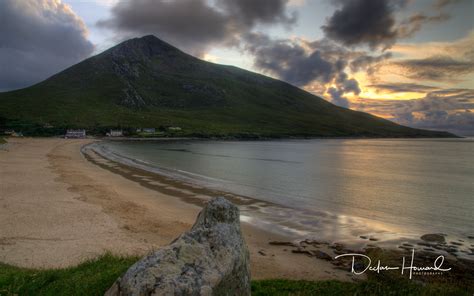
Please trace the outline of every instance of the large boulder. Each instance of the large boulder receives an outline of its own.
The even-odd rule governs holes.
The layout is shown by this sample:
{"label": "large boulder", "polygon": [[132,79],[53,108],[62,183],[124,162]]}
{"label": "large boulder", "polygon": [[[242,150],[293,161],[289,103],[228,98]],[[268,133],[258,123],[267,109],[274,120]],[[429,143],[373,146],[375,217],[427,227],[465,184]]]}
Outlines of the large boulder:
{"label": "large boulder", "polygon": [[199,214],[197,220],[189,232],[184,233],[169,245],[147,256],[133,265],[122,277],[118,279],[106,293],[105,296],[120,295],[250,295],[250,277],[249,254],[247,247],[241,233],[238,208],[224,198],[219,197],[210,201]]}

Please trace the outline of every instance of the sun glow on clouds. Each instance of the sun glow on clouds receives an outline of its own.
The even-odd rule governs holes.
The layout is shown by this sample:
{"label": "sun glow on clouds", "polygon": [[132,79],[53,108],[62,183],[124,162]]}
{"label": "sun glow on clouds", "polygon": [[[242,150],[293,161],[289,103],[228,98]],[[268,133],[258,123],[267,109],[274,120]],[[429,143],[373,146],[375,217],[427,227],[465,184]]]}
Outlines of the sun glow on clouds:
{"label": "sun glow on clouds", "polygon": [[[442,88],[457,89],[471,88],[474,84],[474,50],[474,31],[471,31],[467,36],[453,42],[436,42],[395,44],[390,50],[394,57],[389,60],[381,62],[374,73],[370,75],[363,72],[355,73],[354,76],[361,87],[361,93],[357,96],[353,94],[347,94],[347,98],[353,103],[352,108],[359,109],[357,104],[360,98],[374,100],[366,102],[361,110],[368,111],[367,105],[378,100],[391,101],[402,101],[423,99],[431,92]],[[398,90],[396,86],[390,89],[385,89],[379,85],[401,85],[406,86]],[[413,112],[414,118],[423,118],[419,112]],[[371,114],[382,115],[372,109]],[[425,74],[434,72],[432,77]],[[381,113],[384,118],[391,117]],[[438,98],[444,95],[437,95]],[[436,72],[441,72],[443,76]]]}

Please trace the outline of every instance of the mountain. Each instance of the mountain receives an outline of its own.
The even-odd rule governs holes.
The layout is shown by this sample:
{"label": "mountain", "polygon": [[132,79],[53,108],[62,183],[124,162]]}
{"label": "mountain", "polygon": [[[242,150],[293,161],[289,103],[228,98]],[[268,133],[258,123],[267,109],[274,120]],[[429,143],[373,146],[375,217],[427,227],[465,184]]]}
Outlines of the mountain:
{"label": "mountain", "polygon": [[6,127],[32,131],[48,129],[56,131],[69,127],[81,127],[96,131],[112,127],[143,127],[180,126],[182,135],[215,136],[261,136],[276,137],[301,136],[433,137],[449,137],[453,134],[408,128],[363,112],[358,112],[339,107],[287,83],[235,67],[215,64],[197,59],[151,35],[129,40],[81,62],[31,87],[8,92],[0,93],[0,123]]}

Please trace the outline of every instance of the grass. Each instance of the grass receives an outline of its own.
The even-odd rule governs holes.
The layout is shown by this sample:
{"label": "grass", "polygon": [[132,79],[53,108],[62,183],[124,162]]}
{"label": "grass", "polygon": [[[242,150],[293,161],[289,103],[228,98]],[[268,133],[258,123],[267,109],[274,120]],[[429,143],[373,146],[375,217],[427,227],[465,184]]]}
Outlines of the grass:
{"label": "grass", "polygon": [[120,257],[106,254],[96,259],[87,261],[77,266],[64,269],[55,269],[41,270],[20,268],[0,263],[0,295],[102,295],[122,273],[124,273],[139,258],[135,257]]}
{"label": "grass", "polygon": [[0,145],[3,144],[7,143],[6,142],[6,140],[4,138],[0,137]]}
{"label": "grass", "polygon": [[[0,295],[103,295],[116,279],[128,269],[130,265],[137,261],[138,257],[118,257],[110,254],[106,254],[96,259],[87,261],[77,266],[64,269],[50,269],[44,270],[20,268],[0,263]],[[335,281],[319,281],[315,282],[307,281],[279,280],[264,280],[252,282],[252,295],[473,295],[466,290],[454,285],[432,283],[428,284],[422,284],[415,281],[396,279],[386,279],[382,281],[375,279],[355,283]]]}

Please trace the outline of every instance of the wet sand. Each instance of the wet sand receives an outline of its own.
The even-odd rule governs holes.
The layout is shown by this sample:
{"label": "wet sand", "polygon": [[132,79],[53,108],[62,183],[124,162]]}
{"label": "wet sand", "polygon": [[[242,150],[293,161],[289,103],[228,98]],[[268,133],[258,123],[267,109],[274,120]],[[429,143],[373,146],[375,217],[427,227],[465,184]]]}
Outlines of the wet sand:
{"label": "wet sand", "polygon": [[[10,138],[6,150],[0,150],[0,261],[18,266],[42,268],[71,266],[89,258],[95,257],[109,251],[115,254],[132,255],[143,255],[166,244],[191,227],[203,201],[212,197],[214,193],[204,188],[188,188],[186,184],[162,177],[147,176],[146,172],[119,165],[89,153],[84,157],[80,152],[81,147],[94,141],[89,139],[82,140]],[[352,274],[336,268],[328,261],[300,253],[293,253],[289,247],[268,244],[272,241],[283,241],[288,239],[277,234],[258,229],[247,223],[242,222],[243,232],[250,250],[252,275],[254,279],[279,278],[318,280],[327,279],[352,280]],[[326,245],[317,245],[319,251],[332,255],[332,249]]]}

